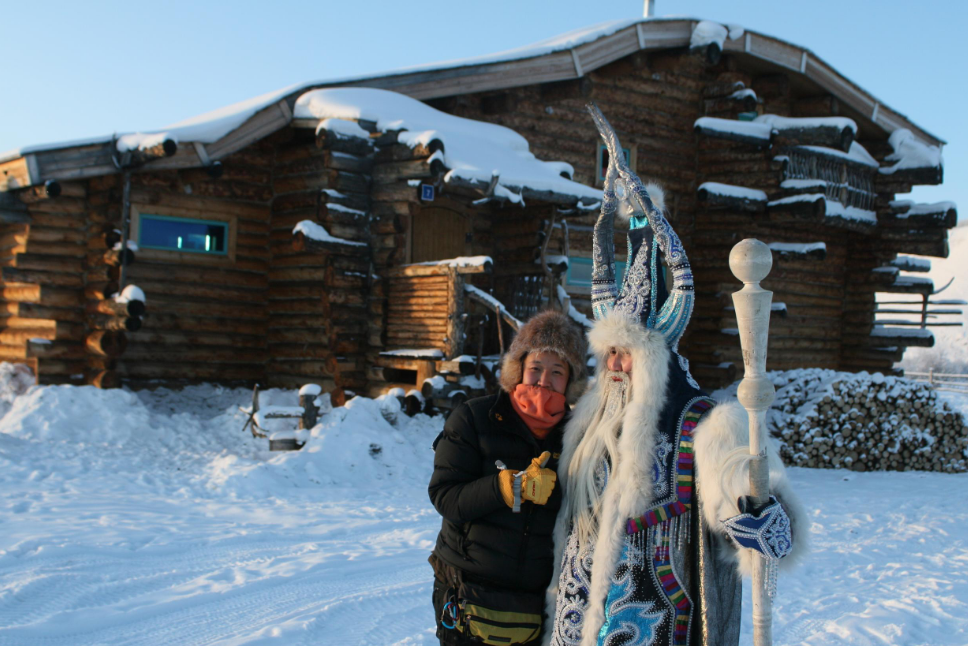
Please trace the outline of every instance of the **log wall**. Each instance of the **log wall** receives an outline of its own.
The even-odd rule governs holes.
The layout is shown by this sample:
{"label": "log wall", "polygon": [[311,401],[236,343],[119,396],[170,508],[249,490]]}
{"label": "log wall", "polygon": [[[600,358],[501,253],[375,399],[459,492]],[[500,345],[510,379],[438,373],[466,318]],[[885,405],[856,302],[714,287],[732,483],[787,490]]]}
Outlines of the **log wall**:
{"label": "log wall", "polygon": [[83,281],[82,272],[87,254],[85,213],[87,209],[86,188],[82,183],[64,183],[59,197],[47,197],[42,186],[15,192],[16,199],[26,203],[30,224],[6,224],[2,229],[2,272],[3,284],[0,341],[0,352],[4,360],[25,363],[33,369],[40,383],[83,383],[85,371]]}
{"label": "log wall", "polygon": [[[205,169],[136,173],[132,175],[131,206],[140,212],[205,219],[227,219],[234,228],[235,245],[227,259],[187,252],[155,254],[140,249],[133,264],[127,268],[127,283],[142,287],[147,297],[147,310],[140,330],[127,333],[127,348],[116,364],[123,381],[134,384],[152,380],[198,380],[264,382],[266,376],[268,316],[266,311],[269,267],[269,230],[272,166],[276,142],[270,137],[222,160],[223,175],[215,180]],[[108,223],[120,221],[120,179],[104,199],[111,216]]]}
{"label": "log wall", "polygon": [[[461,116],[507,125],[527,138],[536,157],[570,162],[576,181],[595,185],[595,156],[599,137],[584,107],[590,99],[596,102],[618,132],[623,145],[634,150],[636,172],[645,180],[657,180],[665,187],[669,216],[692,258],[697,290],[697,308],[689,331],[681,344],[683,354],[691,359],[695,375],[714,386],[731,378],[742,361],[729,294],[739,288],[728,269],[728,251],[741,239],[754,236],[766,242],[825,242],[826,259],[777,257],[773,272],[764,284],[787,309],[772,316],[769,361],[771,370],[806,366],[889,371],[902,353],[878,349],[869,336],[874,324],[874,293],[883,287],[871,270],[890,261],[896,254],[941,251],[944,230],[888,233],[839,228],[819,220],[699,202],[696,189],[706,180],[764,190],[772,200],[784,197],[782,164],[774,160],[779,151],[695,135],[694,122],[703,115],[736,120],[740,113],[753,111],[796,117],[837,116],[840,106],[830,95],[797,96],[786,73],[750,74],[729,55],[713,66],[697,55],[680,50],[634,55],[592,72],[578,82],[548,84],[435,100],[436,107]],[[508,207],[494,214],[495,267],[531,262],[542,225],[536,217]],[[591,232],[597,213],[569,220],[586,228],[569,234],[570,256],[591,257]],[[910,190],[910,185],[883,177],[877,177],[878,217],[884,214],[895,193]],[[892,151],[883,141],[863,141],[868,150],[879,159]],[[574,304],[588,313],[590,303],[574,290]],[[734,98],[735,91],[751,87],[758,97]],[[550,253],[560,248],[560,229],[555,230]],[[622,257],[624,234],[616,233],[616,249]]]}
{"label": "log wall", "polygon": [[293,247],[293,229],[300,221],[309,220],[321,225],[334,237],[352,241],[368,241],[372,160],[372,144],[362,139],[341,140],[306,129],[292,129],[288,140],[278,146],[274,170],[271,227],[271,268],[269,272],[268,382],[275,387],[297,386],[310,380],[328,390],[339,389],[362,390],[366,382],[364,358],[368,348],[369,295],[372,271],[370,253],[349,245],[317,253]]}

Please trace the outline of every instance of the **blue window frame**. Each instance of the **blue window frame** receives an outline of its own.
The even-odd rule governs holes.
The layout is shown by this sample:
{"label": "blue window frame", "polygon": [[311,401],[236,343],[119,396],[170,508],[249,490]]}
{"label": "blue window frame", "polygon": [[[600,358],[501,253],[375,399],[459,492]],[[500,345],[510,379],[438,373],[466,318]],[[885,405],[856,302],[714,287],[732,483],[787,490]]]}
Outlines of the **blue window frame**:
{"label": "blue window frame", "polygon": [[[591,288],[591,283],[593,263],[592,259],[580,257],[569,257],[569,264],[567,272],[567,285],[577,287],[584,287]],[[624,279],[626,262],[620,261],[615,262],[617,285],[620,287]]]}
{"label": "blue window frame", "polygon": [[139,234],[137,244],[142,248],[226,256],[228,252],[229,223],[224,221],[194,219],[148,214],[141,214],[139,220]]}
{"label": "blue window frame", "polygon": [[[603,143],[599,142],[596,163],[598,182],[604,182],[609,160],[609,153],[607,148]],[[634,170],[634,165],[631,158],[631,149],[627,147],[622,148],[625,159],[627,165]]]}

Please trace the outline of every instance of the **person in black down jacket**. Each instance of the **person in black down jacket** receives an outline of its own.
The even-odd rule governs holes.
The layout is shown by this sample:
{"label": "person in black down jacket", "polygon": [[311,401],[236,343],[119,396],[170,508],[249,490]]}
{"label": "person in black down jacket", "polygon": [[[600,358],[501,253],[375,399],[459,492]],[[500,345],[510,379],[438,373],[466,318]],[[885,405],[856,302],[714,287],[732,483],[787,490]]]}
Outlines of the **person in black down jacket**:
{"label": "person in black down jacket", "polygon": [[571,405],[583,392],[586,380],[587,345],[581,328],[560,312],[547,311],[533,317],[518,333],[502,363],[499,393],[466,402],[453,411],[435,445],[434,471],[429,486],[430,499],[444,520],[430,561],[435,571],[433,598],[439,642],[446,646],[477,644],[539,644],[545,593],[553,571],[552,533],[563,494],[555,473],[561,449],[562,430]]}

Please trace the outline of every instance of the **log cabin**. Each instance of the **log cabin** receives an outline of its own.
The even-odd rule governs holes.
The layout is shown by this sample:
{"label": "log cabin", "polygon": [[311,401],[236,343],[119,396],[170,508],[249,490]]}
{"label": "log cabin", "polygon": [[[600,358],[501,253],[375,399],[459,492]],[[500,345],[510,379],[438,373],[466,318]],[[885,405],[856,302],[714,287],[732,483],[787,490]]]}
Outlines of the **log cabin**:
{"label": "log cabin", "polygon": [[[151,132],[28,147],[0,156],[0,219],[3,247],[0,360],[28,363],[41,383],[88,383],[103,387],[203,380],[285,386],[316,382],[340,397],[347,391],[374,395],[394,388],[419,389],[444,407],[484,389],[518,322],[547,305],[565,309],[580,325],[588,325],[591,239],[607,157],[584,106],[594,100],[613,123],[637,174],[665,186],[669,215],[691,257],[698,306],[681,348],[697,378],[710,388],[732,380],[741,357],[729,294],[736,289],[726,262],[733,243],[756,236],[774,249],[774,269],[763,285],[775,293],[768,359],[771,370],[804,367],[891,371],[906,347],[932,345],[928,307],[936,286],[915,274],[930,265],[904,254],[944,257],[957,214],[953,203],[915,204],[896,196],[943,180],[942,140],[887,106],[807,49],[768,35],[698,20],[646,18],[598,26],[503,54],[384,75],[288,88]],[[921,295],[924,304],[922,324],[911,327],[877,309],[877,292]]]}

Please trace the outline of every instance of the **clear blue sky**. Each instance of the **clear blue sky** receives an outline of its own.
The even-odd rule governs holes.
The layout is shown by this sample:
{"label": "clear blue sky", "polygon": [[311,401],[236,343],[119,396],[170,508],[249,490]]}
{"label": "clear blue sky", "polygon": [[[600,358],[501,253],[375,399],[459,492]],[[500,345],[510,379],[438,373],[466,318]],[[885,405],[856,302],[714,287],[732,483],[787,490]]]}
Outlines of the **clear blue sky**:
{"label": "clear blue sky", "polygon": [[[642,16],[641,0],[492,0],[488,2],[403,0],[229,1],[204,0],[155,2],[0,0],[0,41],[4,46],[4,70],[0,93],[0,152],[27,145],[154,128],[292,84],[361,74],[497,52],[604,21]],[[954,200],[968,210],[968,115],[964,44],[968,5],[962,0],[818,0],[790,2],[759,0],[657,0],[657,14],[692,16],[740,25],[805,46],[884,102],[946,141],[944,186],[917,189],[913,196],[918,201]]]}

